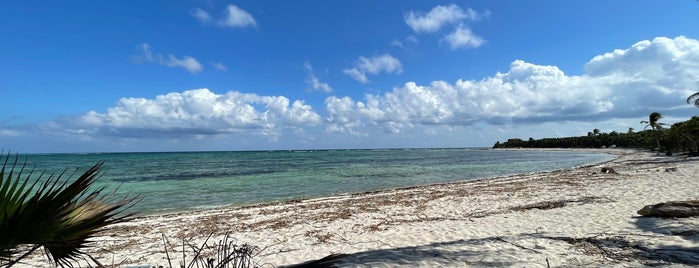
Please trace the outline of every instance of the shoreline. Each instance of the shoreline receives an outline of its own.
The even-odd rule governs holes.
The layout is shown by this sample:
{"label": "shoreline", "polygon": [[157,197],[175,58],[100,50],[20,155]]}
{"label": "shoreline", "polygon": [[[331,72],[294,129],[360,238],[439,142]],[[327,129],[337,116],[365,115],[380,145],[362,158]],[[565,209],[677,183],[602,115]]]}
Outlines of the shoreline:
{"label": "shoreline", "polygon": [[[348,196],[360,196],[368,194],[377,194],[401,190],[406,190],[424,187],[444,185],[458,184],[476,181],[503,178],[507,178],[513,176],[526,175],[551,172],[559,170],[564,170],[591,166],[613,161],[621,155],[623,151],[634,151],[637,149],[601,149],[579,148],[496,148],[498,149],[486,148],[491,150],[506,151],[543,151],[566,152],[581,152],[607,154],[615,156],[615,158],[609,160],[585,164],[568,168],[519,173],[486,177],[473,178],[447,182],[440,182],[392,188],[355,192],[343,193],[326,196],[303,198],[275,201],[247,204],[234,204],[206,207],[199,207],[159,211],[155,211],[138,213],[135,219],[154,216],[165,216],[174,214],[177,215],[203,212],[213,210],[256,208],[267,206],[283,205],[308,201],[321,201],[325,199]],[[405,150],[403,149],[384,149],[387,150]],[[372,150],[370,149],[358,149],[361,150]]]}
{"label": "shoreline", "polygon": [[[649,152],[625,149],[593,149],[585,151],[614,153],[617,157],[613,160],[567,169],[514,175],[302,200],[145,216],[104,229],[88,252],[108,266],[108,259],[121,266],[154,265],[168,266],[163,237],[168,239],[168,249],[175,265],[181,260],[183,243],[201,246],[210,234],[209,244],[217,242],[227,234],[237,245],[246,244],[258,247],[254,260],[262,267],[273,267],[300,263],[336,253],[350,254],[340,259],[339,267],[523,266],[527,267],[594,266],[636,266],[666,264],[679,267],[699,263],[699,232],[683,232],[699,229],[699,217],[680,219],[659,219],[638,217],[635,212],[645,205],[674,200],[697,199],[699,159],[657,156]],[[48,266],[40,254],[29,259],[32,266]],[[601,167],[613,168],[616,173],[601,173]],[[186,249],[188,261],[196,254]],[[665,172],[670,167],[676,171]]]}

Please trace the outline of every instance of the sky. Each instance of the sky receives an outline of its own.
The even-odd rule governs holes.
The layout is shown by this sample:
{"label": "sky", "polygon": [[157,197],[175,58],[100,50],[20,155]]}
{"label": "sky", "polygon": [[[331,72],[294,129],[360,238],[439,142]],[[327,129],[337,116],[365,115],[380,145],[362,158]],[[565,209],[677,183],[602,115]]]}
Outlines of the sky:
{"label": "sky", "polygon": [[269,1],[265,0],[215,1],[28,1],[4,1],[0,8],[0,147],[5,151],[36,153],[318,149],[488,147],[511,138],[582,136],[596,128],[604,132],[642,130],[650,112],[661,112],[665,124],[682,121],[699,114],[699,109],[686,103],[686,98],[699,90],[699,2],[692,0],[661,1],[637,0],[540,1],[499,0],[447,1],[366,0],[348,1]]}

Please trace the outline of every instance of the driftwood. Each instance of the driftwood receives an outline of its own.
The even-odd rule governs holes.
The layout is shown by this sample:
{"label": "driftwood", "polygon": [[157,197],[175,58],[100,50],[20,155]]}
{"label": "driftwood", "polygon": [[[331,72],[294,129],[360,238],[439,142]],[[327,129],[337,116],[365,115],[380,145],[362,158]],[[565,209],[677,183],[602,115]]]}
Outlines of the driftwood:
{"label": "driftwood", "polygon": [[699,216],[699,200],[689,200],[687,201],[676,201],[660,203],[652,205],[648,205],[644,207],[640,210],[637,213],[643,216],[656,217],[688,217]]}

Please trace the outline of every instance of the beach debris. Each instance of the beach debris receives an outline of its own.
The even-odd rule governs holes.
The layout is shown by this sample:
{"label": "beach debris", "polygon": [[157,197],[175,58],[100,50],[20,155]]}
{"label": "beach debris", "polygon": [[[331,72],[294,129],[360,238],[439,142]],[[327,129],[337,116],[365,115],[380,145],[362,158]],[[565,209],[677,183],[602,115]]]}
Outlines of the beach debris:
{"label": "beach debris", "polygon": [[678,170],[678,168],[677,167],[673,167],[671,168],[667,168],[666,167],[665,172],[677,172]]}
{"label": "beach debris", "polygon": [[332,233],[326,232],[328,233],[323,233],[319,230],[310,230],[305,233],[306,238],[307,237],[315,238],[317,242],[316,244],[321,243],[329,243],[334,235]]}
{"label": "beach debris", "polygon": [[545,210],[558,208],[563,207],[570,203],[578,203],[582,204],[597,203],[602,203],[611,201],[607,198],[591,196],[586,196],[576,199],[557,200],[551,201],[546,201],[514,207],[512,210],[517,211],[524,211],[528,210],[535,209]]}
{"label": "beach debris", "polygon": [[556,237],[552,236],[537,236],[541,238],[562,241],[578,248],[587,254],[602,256],[609,260],[618,261],[623,261],[631,259],[635,259],[641,261],[646,260],[642,263],[647,266],[665,266],[669,264],[680,264],[695,265],[699,264],[699,258],[696,257],[699,252],[694,248],[675,247],[665,248],[650,248],[641,243],[632,242],[629,237],[622,235],[603,234],[595,236],[578,238],[561,236]]}
{"label": "beach debris", "polygon": [[603,167],[601,169],[601,173],[610,174],[618,174],[613,168]]}
{"label": "beach debris", "polygon": [[520,206],[513,208],[513,210],[518,211],[524,211],[532,209],[536,209],[545,210],[563,207],[566,205],[566,201],[562,200],[558,201],[546,201],[528,205]]}
{"label": "beach debris", "polygon": [[637,213],[643,216],[652,217],[690,217],[699,216],[699,200],[690,200],[686,201],[674,201],[661,203],[650,205],[645,206],[640,210]]}

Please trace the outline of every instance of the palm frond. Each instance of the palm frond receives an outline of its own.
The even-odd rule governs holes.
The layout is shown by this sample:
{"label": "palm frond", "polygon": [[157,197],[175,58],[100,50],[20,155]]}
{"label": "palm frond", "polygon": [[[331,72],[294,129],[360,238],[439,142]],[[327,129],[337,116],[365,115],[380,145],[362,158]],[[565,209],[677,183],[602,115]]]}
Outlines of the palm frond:
{"label": "palm frond", "polygon": [[88,239],[96,234],[102,227],[127,220],[132,215],[124,212],[135,199],[126,198],[115,201],[112,194],[103,195],[104,188],[90,190],[91,186],[100,176],[103,162],[99,162],[70,183],[72,175],[65,177],[65,171],[56,176],[50,174],[44,182],[39,183],[46,174],[42,173],[31,183],[33,171],[25,175],[26,162],[17,171],[18,163],[16,155],[13,164],[7,161],[11,158],[8,154],[0,171],[0,206],[0,224],[0,259],[9,260],[11,265],[22,258],[10,260],[12,256],[18,253],[16,250],[18,245],[41,245],[53,262],[62,266],[70,266],[71,262],[85,255],[83,249],[89,245]]}
{"label": "palm frond", "polygon": [[699,92],[698,92],[691,95],[687,98],[687,102],[688,104],[692,104],[699,108]]}

